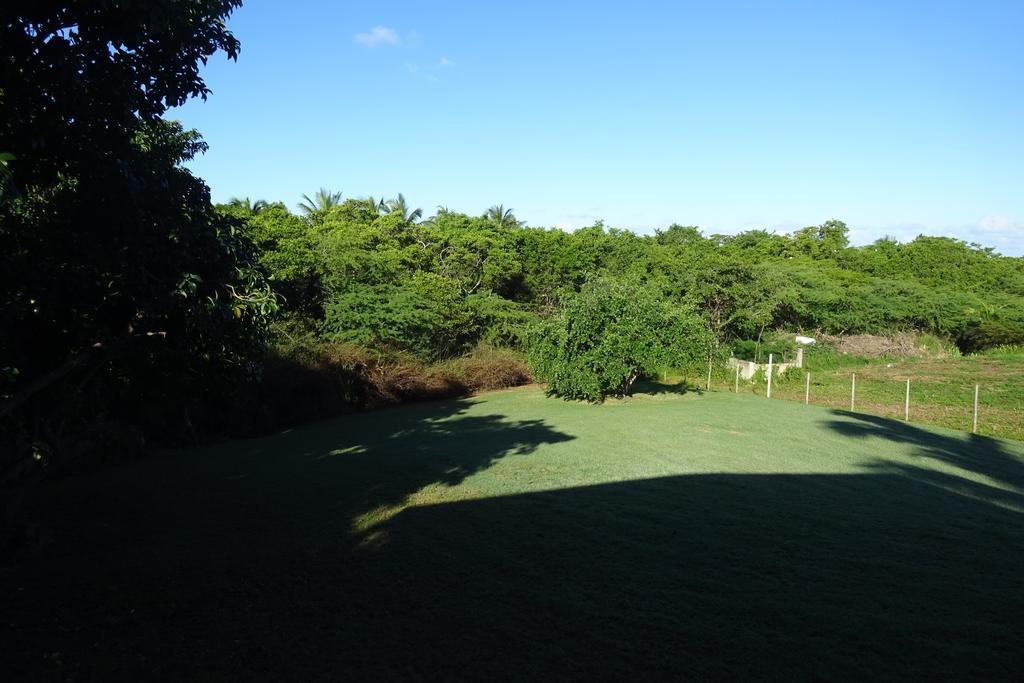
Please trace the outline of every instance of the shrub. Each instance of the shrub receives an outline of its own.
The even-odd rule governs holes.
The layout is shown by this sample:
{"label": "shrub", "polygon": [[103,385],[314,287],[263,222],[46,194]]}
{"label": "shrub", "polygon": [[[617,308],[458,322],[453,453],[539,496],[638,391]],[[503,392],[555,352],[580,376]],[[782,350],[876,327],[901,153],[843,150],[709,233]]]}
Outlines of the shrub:
{"label": "shrub", "polygon": [[255,421],[250,429],[259,430],[258,425],[265,427],[276,427],[348,412],[366,405],[368,397],[365,375],[373,360],[369,353],[354,346],[342,344],[312,344],[308,342],[274,346],[269,352],[265,364],[258,405],[262,420]]}
{"label": "shrub", "polygon": [[530,327],[539,321],[538,316],[521,304],[507,300],[490,292],[480,294],[475,294],[466,298],[466,302],[475,315],[481,330],[482,341],[488,345],[522,350],[525,346],[525,337]]}
{"label": "shrub", "polygon": [[507,349],[498,349],[487,346],[480,346],[470,355],[450,361],[442,366],[452,377],[457,378],[469,391],[479,391],[500,389],[523,385],[533,381],[529,369],[521,354]]}
{"label": "shrub", "polygon": [[479,333],[477,320],[452,281],[431,273],[419,273],[398,285],[352,285],[347,290],[337,293],[327,304],[324,331],[332,340],[383,349],[403,349],[425,360],[449,357],[465,351]]}
{"label": "shrub", "polygon": [[969,354],[996,347],[1016,345],[1024,343],[1024,320],[1018,320],[1009,317],[1005,318],[993,318],[982,320],[973,320],[967,323],[957,334],[956,343],[962,353]]}
{"label": "shrub", "polygon": [[568,299],[559,313],[534,329],[529,338],[528,361],[537,378],[548,383],[550,392],[568,398],[598,401],[609,395],[627,395],[636,379],[645,374],[654,375],[660,367],[686,367],[706,357],[712,345],[710,336],[700,318],[689,308],[672,304],[660,298],[654,290],[635,282],[602,278],[586,284],[578,294]]}
{"label": "shrub", "polygon": [[1024,356],[1024,344],[1005,344],[986,349],[976,354],[988,358],[1011,359],[1016,359]]}
{"label": "shrub", "polygon": [[315,343],[308,340],[276,345],[268,355],[258,401],[251,405],[252,419],[243,432],[251,433],[362,409],[407,402],[463,396],[473,392],[512,387],[531,382],[531,377],[521,354],[510,350],[479,347],[470,355],[431,365],[407,353],[383,353],[344,343]]}
{"label": "shrub", "polygon": [[762,336],[760,343],[756,340],[739,340],[733,343],[733,352],[736,358],[759,363],[766,363],[770,353],[776,362],[785,362],[794,358],[796,353],[796,344],[794,335],[778,332],[776,333],[768,333]]}

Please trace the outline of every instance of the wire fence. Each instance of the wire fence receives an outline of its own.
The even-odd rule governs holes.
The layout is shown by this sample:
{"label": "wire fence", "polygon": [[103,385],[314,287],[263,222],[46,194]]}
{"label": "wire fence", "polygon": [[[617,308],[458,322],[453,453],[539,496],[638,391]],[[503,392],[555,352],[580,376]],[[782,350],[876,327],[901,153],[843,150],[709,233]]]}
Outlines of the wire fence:
{"label": "wire fence", "polygon": [[713,373],[698,380],[701,389],[759,395],[767,399],[792,401],[875,415],[892,419],[939,426],[995,437],[1024,440],[1024,379],[1020,387],[1014,383],[1018,378],[1009,378],[1006,382],[994,377],[958,378],[931,376],[916,377],[888,370],[886,366],[871,366],[854,370],[809,371],[791,367],[780,373],[761,370],[749,379],[742,378],[739,367],[713,367]]}

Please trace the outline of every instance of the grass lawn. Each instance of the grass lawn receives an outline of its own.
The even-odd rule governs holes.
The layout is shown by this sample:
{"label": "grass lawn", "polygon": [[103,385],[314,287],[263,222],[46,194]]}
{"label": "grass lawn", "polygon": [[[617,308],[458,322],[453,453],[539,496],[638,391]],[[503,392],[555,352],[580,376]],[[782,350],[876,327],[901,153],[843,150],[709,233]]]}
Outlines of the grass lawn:
{"label": "grass lawn", "polygon": [[64,680],[353,679],[673,678],[1011,679],[1024,668],[1024,444],[747,395],[675,393],[667,389],[598,406],[551,400],[534,387],[466,399],[408,406],[307,425],[270,438],[231,442],[192,452],[170,452],[48,485],[25,514],[39,542],[0,568],[0,669],[8,680],[51,677]]}

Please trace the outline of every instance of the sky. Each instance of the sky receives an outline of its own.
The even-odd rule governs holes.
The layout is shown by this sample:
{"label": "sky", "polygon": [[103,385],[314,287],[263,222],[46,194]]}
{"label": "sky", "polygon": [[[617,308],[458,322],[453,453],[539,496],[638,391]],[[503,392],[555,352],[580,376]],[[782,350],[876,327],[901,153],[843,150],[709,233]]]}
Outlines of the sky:
{"label": "sky", "polygon": [[953,236],[1013,255],[1024,255],[1024,52],[1021,47],[1024,1],[1004,2],[643,2],[348,2],[248,0],[227,22],[243,46],[236,64],[217,54],[203,71],[211,94],[169,114],[201,132],[211,148],[189,166],[210,185],[215,202],[237,197],[285,201],[290,207],[322,186],[351,197],[404,197],[429,216],[440,206],[476,215],[500,203],[531,225],[572,229],[600,221],[643,234],[675,223],[698,226],[708,234],[757,229],[784,232],[834,218],[847,222],[855,245],[890,235],[905,242],[920,233]]}

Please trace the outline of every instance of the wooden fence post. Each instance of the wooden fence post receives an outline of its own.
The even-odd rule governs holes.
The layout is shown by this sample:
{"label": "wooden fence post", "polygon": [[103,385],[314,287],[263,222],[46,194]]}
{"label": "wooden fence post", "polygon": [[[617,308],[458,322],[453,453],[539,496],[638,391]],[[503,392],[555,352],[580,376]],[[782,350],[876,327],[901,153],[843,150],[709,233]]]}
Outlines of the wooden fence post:
{"label": "wooden fence post", "polygon": [[856,374],[852,372],[851,387],[851,403],[850,410],[852,413],[855,409],[855,400],[856,378]]}
{"label": "wooden fence post", "polygon": [[910,390],[910,379],[907,379],[906,382],[905,405],[905,421],[909,421]]}
{"label": "wooden fence post", "polygon": [[809,404],[809,400],[810,378],[811,377],[810,372],[806,373],[805,392],[805,404]]}
{"label": "wooden fence post", "polygon": [[972,433],[977,433],[978,423],[978,409],[979,389],[980,385],[976,384],[974,394],[974,399],[973,422]]}
{"label": "wooden fence post", "polygon": [[767,372],[767,398],[771,398],[772,381],[773,359],[773,354],[769,354],[769,358]]}

